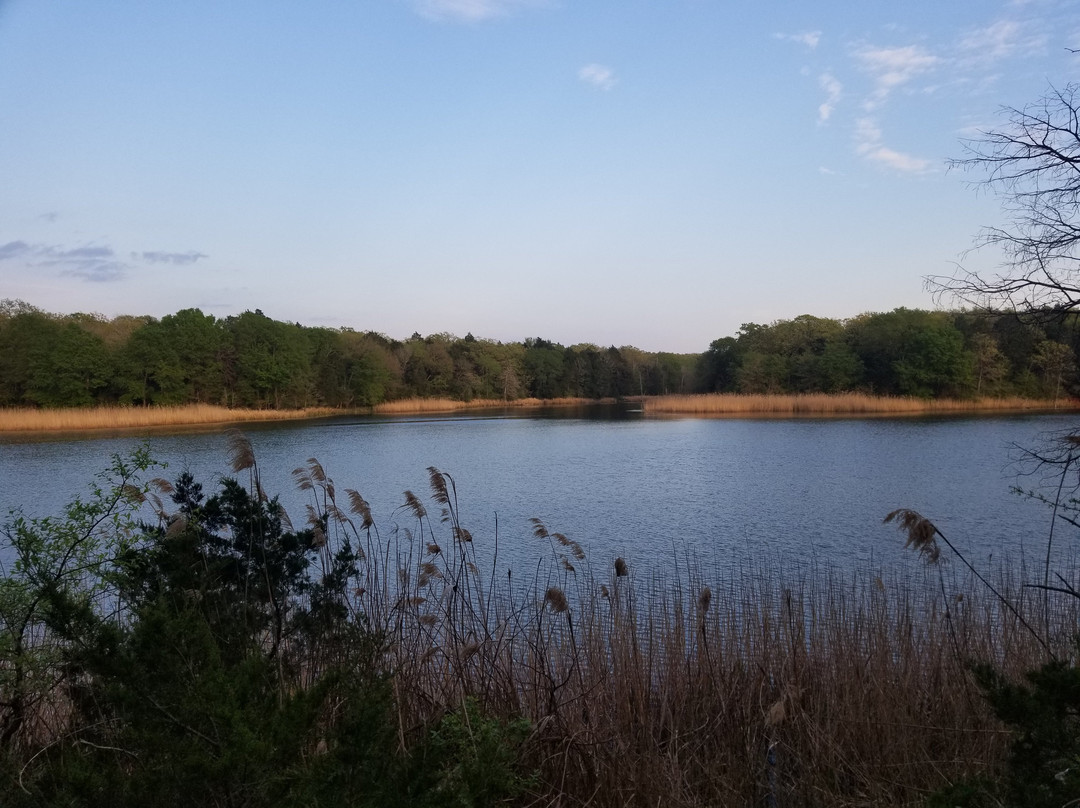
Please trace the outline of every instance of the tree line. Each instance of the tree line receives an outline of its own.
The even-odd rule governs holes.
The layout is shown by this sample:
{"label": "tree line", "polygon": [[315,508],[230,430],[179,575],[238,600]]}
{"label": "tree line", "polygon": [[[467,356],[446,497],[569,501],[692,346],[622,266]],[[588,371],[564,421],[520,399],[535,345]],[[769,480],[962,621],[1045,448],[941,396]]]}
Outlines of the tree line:
{"label": "tree line", "polygon": [[159,318],[123,315],[110,319],[90,314],[50,314],[20,301],[0,301],[0,406],[75,407],[102,405],[146,406],[203,403],[249,408],[362,407],[407,397],[443,397],[461,400],[575,397],[596,398],[687,392],[693,390],[696,355],[646,352],[633,347],[564,346],[540,338],[511,343],[441,334],[397,340],[375,332],[305,326],[274,320],[257,310],[221,319],[192,308]]}
{"label": "tree line", "polygon": [[962,311],[933,311],[899,308],[890,312],[863,314],[845,321],[804,315],[766,325],[745,323],[735,336],[716,339],[698,361],[697,383],[700,390],[760,394],[858,391],[882,395],[965,398],[1007,396],[1056,398],[1076,393],[1076,352],[1080,345],[1079,321],[1074,315],[1042,320],[1008,314]]}
{"label": "tree line", "polygon": [[717,339],[701,354],[650,353],[633,347],[564,346],[538,337],[509,343],[443,334],[397,340],[375,332],[307,326],[273,320],[258,310],[220,319],[191,308],[160,318],[46,313],[21,301],[0,302],[0,406],[60,407],[177,405],[199,403],[251,408],[362,407],[407,397],[444,397],[458,400],[579,397],[588,399],[701,392],[735,392],[757,394],[860,391],[874,394],[931,397],[1025,396],[1058,398],[1075,392],[1080,331],[1074,314],[1044,324],[1007,315],[904,309],[841,320],[805,315],[764,325],[747,322],[734,335]]}

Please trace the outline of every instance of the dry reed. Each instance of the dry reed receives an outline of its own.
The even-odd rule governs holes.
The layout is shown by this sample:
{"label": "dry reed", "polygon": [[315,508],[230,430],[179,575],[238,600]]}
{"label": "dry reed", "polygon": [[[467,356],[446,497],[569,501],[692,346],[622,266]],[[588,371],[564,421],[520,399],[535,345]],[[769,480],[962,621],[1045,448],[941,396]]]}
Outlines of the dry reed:
{"label": "dry reed", "polygon": [[[366,501],[356,491],[346,490],[357,523],[336,505],[334,484],[313,458],[294,475],[310,500],[310,517],[326,525],[325,559],[346,539],[361,552],[349,609],[386,640],[383,665],[394,681],[401,738],[406,741],[471,696],[489,716],[528,718],[534,729],[521,751],[523,764],[539,775],[526,804],[613,806],[740,806],[764,804],[822,806],[916,805],[947,784],[973,776],[993,777],[1006,763],[1009,739],[971,682],[969,660],[989,660],[1007,675],[1018,676],[1045,657],[1045,650],[1011,611],[971,577],[959,578],[940,565],[906,574],[761,567],[722,570],[691,564],[683,577],[637,579],[637,568],[621,557],[591,566],[579,544],[534,519],[529,532],[548,558],[525,585],[495,577],[499,537],[463,541],[454,480],[434,468],[429,471],[437,517],[410,491],[395,513],[402,522],[381,535]],[[1051,626],[1059,648],[1068,644],[1078,622],[1077,601],[1065,598],[1035,624]],[[1002,572],[996,589],[1019,605],[1017,576]],[[309,648],[296,648],[309,675],[322,667]],[[580,562],[576,574],[566,570],[570,558]],[[1040,608],[1041,599],[1029,599],[1026,608]]]}
{"label": "dry reed", "polygon": [[1017,397],[1005,398],[984,398],[969,400],[874,396],[857,393],[826,394],[822,393],[782,395],[754,395],[716,393],[696,395],[676,395],[645,397],[641,406],[648,414],[676,414],[700,416],[736,416],[740,417],[803,416],[923,415],[927,414],[1038,411],[1074,411],[1080,408],[1080,402],[1072,399],[1052,400],[1036,400]]}
{"label": "dry reed", "polygon": [[[394,672],[402,728],[422,727],[471,696],[491,715],[528,718],[535,729],[523,751],[524,763],[541,775],[528,804],[615,806],[739,806],[757,804],[850,806],[922,804],[930,793],[966,777],[993,776],[1005,765],[1009,735],[986,706],[968,671],[970,660],[989,660],[1007,675],[1019,676],[1047,652],[1021,620],[972,576],[962,578],[940,566],[901,575],[873,571],[785,570],[772,565],[724,572],[690,564],[685,579],[655,577],[641,582],[624,557],[591,566],[581,545],[533,519],[529,530],[550,559],[524,587],[481,575],[479,568],[493,569],[498,543],[454,541],[463,530],[442,474],[432,469],[433,500],[444,505],[444,521],[429,516],[410,491],[401,510],[413,524],[395,526],[390,542],[370,542],[355,607],[387,635],[386,670]],[[1076,602],[1066,598],[1045,619],[1063,649],[1078,622]],[[996,588],[1015,603],[1022,586],[1013,574],[1002,572]],[[477,545],[488,547],[482,562]]]}
{"label": "dry reed", "polygon": [[371,412],[382,415],[436,413],[472,410],[513,408],[528,409],[548,407],[558,407],[581,406],[600,403],[612,403],[614,399],[595,400],[583,398],[564,397],[549,399],[525,398],[508,400],[496,399],[475,399],[464,401],[445,398],[410,398],[384,402],[374,406]]}
{"label": "dry reed", "polygon": [[0,409],[0,432],[45,432],[125,429],[151,427],[167,427],[305,419],[335,415],[341,412],[330,408],[310,408],[298,410],[265,410],[233,409],[207,404],[192,404],[183,406],[70,408],[49,409],[17,408]]}

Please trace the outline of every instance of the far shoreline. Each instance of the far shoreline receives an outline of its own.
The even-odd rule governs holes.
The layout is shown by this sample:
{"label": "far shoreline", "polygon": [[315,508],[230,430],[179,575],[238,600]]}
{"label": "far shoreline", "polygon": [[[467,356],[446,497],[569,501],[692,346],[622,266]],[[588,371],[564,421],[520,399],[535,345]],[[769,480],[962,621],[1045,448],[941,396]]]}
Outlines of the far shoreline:
{"label": "far shoreline", "polygon": [[[616,398],[598,399],[575,398],[498,400],[480,399],[469,401],[412,398],[386,402],[373,407],[339,408],[318,407],[294,410],[236,409],[204,404],[158,407],[112,407],[47,409],[19,408],[0,409],[0,434],[15,435],[72,433],[79,434],[145,429],[175,429],[220,427],[292,421],[307,421],[346,416],[394,416],[448,414],[489,410],[531,410],[616,404]],[[829,394],[766,395],[714,393],[708,394],[631,397],[621,401],[639,404],[645,416],[707,418],[808,418],[1003,414],[1046,414],[1080,412],[1080,401],[1074,399],[1042,400],[1016,398],[932,399],[874,396],[853,393]]]}

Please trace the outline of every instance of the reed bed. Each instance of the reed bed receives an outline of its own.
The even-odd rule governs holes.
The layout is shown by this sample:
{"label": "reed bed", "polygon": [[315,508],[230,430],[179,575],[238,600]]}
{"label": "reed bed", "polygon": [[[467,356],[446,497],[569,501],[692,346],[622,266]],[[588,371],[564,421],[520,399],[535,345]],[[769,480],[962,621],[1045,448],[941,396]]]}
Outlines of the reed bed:
{"label": "reed bed", "polygon": [[[434,515],[410,492],[388,537],[380,537],[364,502],[365,530],[355,533],[347,517],[336,528],[367,545],[356,605],[387,637],[385,667],[394,674],[402,728],[424,726],[466,698],[474,698],[492,716],[528,718],[534,729],[523,751],[526,765],[541,773],[534,799],[538,804],[612,806],[741,806],[757,804],[833,806],[919,805],[934,791],[965,778],[995,775],[1005,764],[1009,736],[989,711],[969,673],[972,660],[989,661],[1016,678],[1047,654],[1040,641],[976,580],[943,566],[920,567],[908,574],[774,567],[711,570],[689,562],[680,574],[649,573],[622,558],[591,561],[582,545],[534,520],[532,540],[545,560],[523,579],[495,577],[498,535],[482,542],[460,523],[453,479],[431,468]],[[1057,652],[1068,655],[1079,616],[1074,599],[1053,600],[1048,614],[1028,614],[1029,623],[1047,627]],[[312,466],[313,508],[333,500],[333,485],[319,466]],[[1017,573],[1002,568],[996,587],[1013,599],[1023,591]]]}
{"label": "reed bed", "polygon": [[[381,667],[392,680],[402,744],[470,698],[490,717],[528,719],[533,730],[520,750],[521,766],[538,774],[524,805],[607,806],[920,806],[930,794],[963,778],[996,776],[1007,760],[1009,734],[990,712],[969,674],[971,660],[991,661],[1008,676],[1018,677],[1047,655],[1042,643],[978,582],[942,565],[910,568],[907,573],[763,565],[721,570],[676,560],[671,573],[651,572],[624,558],[591,559],[581,544],[534,519],[531,534],[513,538],[533,543],[541,563],[530,570],[496,576],[499,535],[475,536],[460,520],[455,481],[435,468],[430,470],[431,500],[407,492],[393,524],[379,527],[360,493],[337,488],[314,458],[293,474],[309,497],[309,523],[326,525],[325,559],[346,541],[363,551],[349,606],[382,640]],[[1076,600],[1055,599],[1044,614],[1027,613],[1030,625],[1046,626],[1056,651],[1067,655],[1078,618]],[[324,663],[308,647],[296,647],[303,687],[316,679]],[[64,706],[45,701],[35,731],[45,739]],[[1002,568],[995,585],[1011,599],[1023,590],[1017,573]],[[1044,600],[1032,597],[1021,609],[1038,609]]]}
{"label": "reed bed", "polygon": [[60,408],[54,409],[16,408],[0,409],[0,432],[76,431],[200,425],[306,419],[341,414],[336,410],[329,408],[311,408],[296,410],[233,409],[207,404],[191,404],[177,406],[137,407]]}
{"label": "reed bed", "polygon": [[717,393],[711,394],[644,397],[642,407],[647,414],[676,414],[702,416],[737,416],[741,417],[764,416],[807,416],[812,417],[878,415],[894,416],[957,413],[1048,411],[1072,411],[1080,409],[1080,402],[1072,399],[1040,400],[1015,397],[1002,398],[956,399],[925,399],[913,397],[889,397],[852,393],[831,394],[755,395]]}
{"label": "reed bed", "polygon": [[384,402],[372,407],[372,413],[383,415],[437,413],[471,410],[515,408],[530,409],[548,407],[567,407],[601,403],[612,403],[614,399],[595,400],[582,398],[563,397],[550,399],[526,398],[508,400],[498,399],[475,399],[464,401],[445,398],[410,398]]}

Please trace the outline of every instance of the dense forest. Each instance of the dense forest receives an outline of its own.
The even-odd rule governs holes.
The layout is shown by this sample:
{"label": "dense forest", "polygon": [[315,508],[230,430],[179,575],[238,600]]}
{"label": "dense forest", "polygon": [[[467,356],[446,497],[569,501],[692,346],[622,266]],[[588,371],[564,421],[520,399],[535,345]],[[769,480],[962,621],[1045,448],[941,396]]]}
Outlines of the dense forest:
{"label": "dense forest", "polygon": [[258,310],[220,319],[191,308],[163,317],[50,314],[21,301],[0,301],[0,406],[54,407],[108,405],[148,406],[205,403],[251,408],[360,407],[407,397],[442,397],[462,400],[577,397],[596,398],[700,392],[786,393],[860,391],[876,394],[959,398],[1005,395],[1055,398],[1073,393],[1080,334],[1075,317],[1040,324],[1006,315],[900,309],[839,320],[805,315],[764,325],[745,323],[735,335],[716,339],[703,354],[650,353],[633,347],[564,346],[538,337],[510,343],[440,334],[397,340],[378,333],[307,326],[273,320]]}

